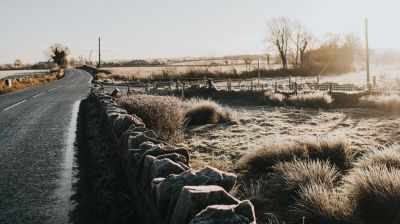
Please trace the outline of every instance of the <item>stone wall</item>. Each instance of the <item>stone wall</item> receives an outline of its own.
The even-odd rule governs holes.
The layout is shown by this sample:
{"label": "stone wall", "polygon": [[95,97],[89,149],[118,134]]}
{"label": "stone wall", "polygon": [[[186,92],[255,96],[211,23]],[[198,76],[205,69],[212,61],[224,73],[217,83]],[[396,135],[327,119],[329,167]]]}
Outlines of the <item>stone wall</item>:
{"label": "stone wall", "polygon": [[97,103],[104,129],[111,135],[119,155],[120,161],[129,184],[130,191],[134,196],[140,223],[148,223],[163,224],[168,223],[173,224],[228,223],[256,223],[253,205],[248,200],[240,201],[228,193],[234,187],[237,177],[233,174],[221,171],[210,166],[199,170],[192,169],[189,164],[190,158],[188,149],[170,145],[158,139],[154,131],[148,130],[140,118],[135,115],[130,115],[116,103],[111,95],[103,92],[100,88],[94,87],[88,97]]}

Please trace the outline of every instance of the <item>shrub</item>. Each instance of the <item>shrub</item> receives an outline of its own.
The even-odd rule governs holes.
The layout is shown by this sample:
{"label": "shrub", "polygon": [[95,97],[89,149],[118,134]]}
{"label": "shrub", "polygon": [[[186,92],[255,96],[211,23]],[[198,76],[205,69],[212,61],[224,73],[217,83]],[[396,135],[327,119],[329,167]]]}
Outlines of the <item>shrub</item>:
{"label": "shrub", "polygon": [[290,105],[297,107],[316,108],[326,108],[333,102],[332,97],[328,94],[321,92],[317,92],[315,93],[311,93],[294,95],[290,96],[287,100],[287,104]]}
{"label": "shrub", "polygon": [[194,125],[213,124],[229,122],[236,122],[236,118],[234,113],[229,109],[220,105],[214,101],[209,99],[207,100],[194,98],[189,100],[184,103],[185,111],[185,117],[188,121],[188,125]]}
{"label": "shrub", "polygon": [[141,118],[148,128],[154,130],[159,137],[164,140],[173,143],[180,141],[183,137],[184,122],[185,122],[183,107],[182,101],[178,98],[169,96],[136,95],[131,95],[129,96],[125,96],[118,99],[118,103],[131,114],[135,114]]}
{"label": "shrub", "polygon": [[295,204],[292,208],[292,219],[294,223],[300,223],[304,218],[305,223],[314,224],[329,224],[350,223],[351,217],[351,209],[348,204],[347,199],[343,194],[336,189],[328,187],[323,184],[312,184],[300,187],[299,195],[296,200]]}
{"label": "shrub", "polygon": [[328,161],[338,167],[339,169],[344,170],[348,168],[352,159],[352,151],[349,145],[344,141],[336,137],[332,137],[328,138],[318,139],[306,142],[306,146],[308,153],[309,159],[317,159],[321,160]]}
{"label": "shrub", "polygon": [[268,91],[264,93],[266,100],[269,105],[274,106],[283,106],[285,105],[285,101],[286,99],[285,95],[284,95],[280,93],[273,93],[272,91]]}
{"label": "shrub", "polygon": [[354,166],[357,167],[361,168],[365,168],[376,165],[384,165],[389,168],[396,168],[400,169],[400,145],[396,144],[391,146],[380,149],[382,150],[377,149],[371,150],[366,153],[358,160],[354,163]]}
{"label": "shrub", "polygon": [[304,158],[307,156],[307,152],[303,144],[300,144],[296,142],[288,142],[290,143],[275,144],[271,144],[265,145],[257,149],[252,151],[245,155],[239,160],[238,164],[238,168],[244,170],[251,172],[263,173],[270,172],[272,167],[279,162],[290,161],[294,159],[295,157],[300,158]]}
{"label": "shrub", "polygon": [[312,160],[303,160],[295,159],[290,162],[280,162],[273,166],[273,171],[271,175],[270,179],[268,183],[268,187],[270,191],[275,193],[279,197],[284,197],[288,199],[292,196],[296,196],[301,187],[304,187],[310,184],[322,184],[330,188],[334,186],[334,182],[338,179],[339,173],[336,167],[330,164],[326,161]]}
{"label": "shrub", "polygon": [[353,168],[350,172],[344,179],[344,183],[343,187],[350,201],[350,206],[354,207],[355,216],[365,223],[398,223],[400,219],[400,170],[381,165],[377,166],[372,166],[365,168]]}
{"label": "shrub", "polygon": [[337,92],[334,92],[330,93],[333,99],[333,102],[334,106],[339,107],[354,107],[358,105],[360,98],[366,94],[365,92],[357,93],[349,93]]}

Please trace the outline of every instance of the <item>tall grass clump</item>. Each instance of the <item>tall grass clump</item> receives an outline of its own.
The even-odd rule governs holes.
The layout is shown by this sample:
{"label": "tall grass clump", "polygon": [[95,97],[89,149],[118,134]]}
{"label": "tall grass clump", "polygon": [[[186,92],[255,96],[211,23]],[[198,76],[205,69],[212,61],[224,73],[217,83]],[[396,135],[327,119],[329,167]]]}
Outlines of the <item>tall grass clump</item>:
{"label": "tall grass clump", "polygon": [[380,96],[373,96],[368,98],[368,101],[372,103],[372,107],[376,108],[377,109],[383,110],[391,112],[396,112],[394,113],[400,112],[400,95],[396,94],[390,94],[392,95]]}
{"label": "tall grass clump", "polygon": [[308,141],[304,143],[306,146],[309,158],[312,159],[317,159],[325,161],[329,161],[329,162],[337,167],[341,170],[345,170],[345,169],[349,168],[350,164],[353,159],[353,154],[349,144],[341,138],[337,137],[326,138],[318,139]]}
{"label": "tall grass clump", "polygon": [[197,98],[193,98],[184,102],[185,113],[185,117],[188,121],[188,125],[196,125],[213,124],[231,122],[235,122],[237,121],[235,113],[228,108],[224,107],[212,100],[208,99],[206,100]]}
{"label": "tall grass clump", "polygon": [[382,149],[373,149],[366,152],[360,159],[355,162],[354,161],[354,166],[360,168],[365,168],[376,165],[384,165],[389,168],[395,168],[400,169],[400,146],[399,144],[395,144],[388,147],[386,147]]}
{"label": "tall grass clump", "polygon": [[132,95],[130,96],[125,96],[118,99],[118,103],[131,114],[135,114],[141,118],[148,128],[154,130],[160,138],[168,142],[175,143],[183,139],[183,134],[185,118],[182,101],[178,97],[164,96],[142,95]]}
{"label": "tall grass clump", "polygon": [[329,94],[321,92],[317,92],[315,93],[304,93],[290,96],[287,100],[287,104],[293,106],[297,107],[314,108],[327,108],[333,101],[332,97]]}
{"label": "tall grass clump", "polygon": [[265,98],[268,104],[272,106],[285,106],[286,96],[280,93],[273,93],[272,91],[268,91],[264,93]]}
{"label": "tall grass clump", "polygon": [[354,207],[354,214],[356,218],[365,223],[400,223],[400,169],[390,168],[383,165],[379,166],[372,166],[365,168],[353,168],[350,172],[344,179],[344,183],[343,187],[350,201],[350,206]]}
{"label": "tall grass clump", "polygon": [[304,187],[310,184],[324,185],[332,189],[339,176],[339,172],[337,168],[326,161],[312,160],[303,160],[295,159],[290,162],[280,162],[273,166],[273,171],[269,180],[268,185],[269,190],[279,197],[284,197],[289,200],[292,197],[296,197],[301,187]]}
{"label": "tall grass clump", "polygon": [[334,188],[330,188],[323,184],[317,184],[313,183],[305,186],[300,187],[299,195],[294,205],[291,210],[292,219],[294,223],[300,223],[304,219],[305,223],[314,224],[335,224],[350,223],[351,217],[351,209],[349,206],[347,199],[343,193]]}
{"label": "tall grass clump", "polygon": [[317,138],[304,141],[297,141],[273,144],[267,144],[244,155],[238,162],[238,168],[249,172],[264,173],[268,173],[275,164],[279,162],[291,161],[295,158],[310,159],[315,160],[328,161],[337,167],[341,170],[345,170],[349,167],[353,157],[351,147],[344,140],[337,137],[327,137],[325,138]]}
{"label": "tall grass clump", "polygon": [[273,144],[268,144],[261,147],[252,151],[245,155],[239,160],[238,165],[239,169],[254,173],[266,173],[270,172],[273,166],[279,162],[291,161],[295,158],[303,158],[307,157],[307,153],[306,149],[303,144],[299,144],[298,142],[287,142],[289,143]]}

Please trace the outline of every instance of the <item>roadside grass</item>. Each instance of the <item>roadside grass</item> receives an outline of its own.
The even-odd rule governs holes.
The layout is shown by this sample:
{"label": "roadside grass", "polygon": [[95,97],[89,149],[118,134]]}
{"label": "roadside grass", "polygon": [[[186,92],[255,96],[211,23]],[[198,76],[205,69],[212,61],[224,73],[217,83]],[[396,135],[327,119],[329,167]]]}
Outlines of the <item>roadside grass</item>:
{"label": "roadside grass", "polygon": [[0,80],[0,95],[26,89],[33,87],[53,81],[59,79],[63,77],[63,71],[59,72],[56,72],[49,74],[36,77],[31,77],[23,79],[20,81],[18,81],[14,79],[12,79],[12,86],[8,87],[5,80]]}
{"label": "roadside grass", "polygon": [[238,122],[235,114],[230,108],[224,107],[212,100],[208,99],[206,100],[197,98],[193,98],[184,102],[185,113],[185,117],[189,125],[196,125],[213,124],[233,122]]}
{"label": "roadside grass", "polygon": [[148,128],[154,130],[157,135],[163,140],[172,143],[180,142],[183,138],[184,125],[185,121],[185,116],[182,102],[179,98],[170,96],[137,95],[132,95],[128,96],[123,96],[116,101],[131,114],[135,114],[141,118]]}

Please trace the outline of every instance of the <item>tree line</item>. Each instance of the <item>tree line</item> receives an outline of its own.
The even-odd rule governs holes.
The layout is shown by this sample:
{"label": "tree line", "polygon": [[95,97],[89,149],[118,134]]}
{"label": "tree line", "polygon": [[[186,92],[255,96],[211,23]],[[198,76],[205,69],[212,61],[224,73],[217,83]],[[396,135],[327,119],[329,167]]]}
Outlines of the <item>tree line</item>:
{"label": "tree line", "polygon": [[293,21],[285,17],[275,17],[267,23],[267,31],[265,41],[269,49],[272,49],[278,57],[278,61],[282,64],[282,68],[286,70],[290,67],[304,73],[337,73],[348,72],[354,70],[354,63],[357,57],[362,51],[362,47],[360,39],[358,35],[353,33],[342,35],[329,33],[325,41],[318,40],[308,29],[305,25],[298,21]]}

